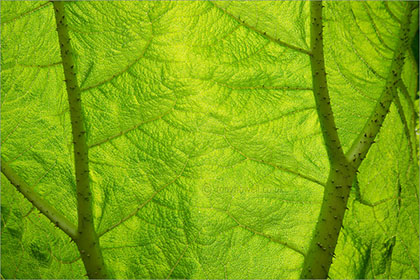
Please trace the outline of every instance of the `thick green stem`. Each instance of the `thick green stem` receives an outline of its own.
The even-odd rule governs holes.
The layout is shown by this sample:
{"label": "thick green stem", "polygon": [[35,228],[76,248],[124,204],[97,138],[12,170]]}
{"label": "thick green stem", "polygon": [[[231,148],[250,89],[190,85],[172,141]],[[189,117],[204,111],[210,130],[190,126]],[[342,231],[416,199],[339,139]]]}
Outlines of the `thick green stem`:
{"label": "thick green stem", "polygon": [[408,3],[400,34],[400,42],[394,54],[394,58],[384,92],[381,97],[369,121],[346,155],[343,154],[336,130],[328,93],[324,63],[322,35],[322,1],[311,1],[311,42],[312,54],[311,61],[314,93],[319,117],[331,167],[328,180],[324,192],[323,201],[318,219],[309,248],[305,258],[301,278],[312,279],[327,279],[342,224],[350,191],[357,169],[365,157],[377,134],[387,113],[392,100],[393,92],[400,76],[404,60],[403,56],[408,42],[408,31],[412,7]]}
{"label": "thick green stem", "polygon": [[77,196],[78,216],[78,225],[77,236],[75,240],[82,258],[87,274],[88,278],[107,278],[106,268],[103,259],[98,237],[94,227],[92,211],[92,196],[90,188],[90,184],[88,158],[88,147],[86,141],[86,134],[84,126],[84,120],[81,101],[81,94],[74,69],[73,54],[65,14],[65,8],[66,2],[57,1],[53,3],[62,60],[70,110],[74,151]]}
{"label": "thick green stem", "polygon": [[331,106],[327,82],[327,74],[325,70],[324,54],[323,49],[322,3],[321,1],[320,1],[313,1],[310,3],[311,7],[311,52],[312,54],[310,58],[311,64],[313,88],[314,96],[321,128],[330,163],[333,165],[343,161],[344,156],[338,135]]}
{"label": "thick green stem", "polygon": [[23,196],[27,199],[43,214],[54,224],[74,240],[77,235],[77,229],[75,225],[67,219],[64,215],[59,212],[50,204],[36,193],[31,186],[30,186],[20,177],[16,173],[8,164],[1,159],[1,171],[16,189],[23,194]]}
{"label": "thick green stem", "polygon": [[350,168],[344,166],[330,172],[327,184],[324,190],[324,196],[317,224],[311,242],[308,252],[305,258],[304,265],[301,275],[301,279],[326,279],[330,268],[341,227],[347,205],[349,194],[355,174]]}
{"label": "thick green stem", "polygon": [[338,135],[330,102],[325,67],[323,47],[322,1],[313,1],[310,3],[311,17],[311,64],[314,95],[323,136],[330,164],[330,171],[328,180],[324,190],[324,195],[322,204],[316,227],[314,231],[308,252],[305,258],[301,278],[326,278],[331,264],[342,223],[350,190],[355,173],[355,171],[345,158]]}

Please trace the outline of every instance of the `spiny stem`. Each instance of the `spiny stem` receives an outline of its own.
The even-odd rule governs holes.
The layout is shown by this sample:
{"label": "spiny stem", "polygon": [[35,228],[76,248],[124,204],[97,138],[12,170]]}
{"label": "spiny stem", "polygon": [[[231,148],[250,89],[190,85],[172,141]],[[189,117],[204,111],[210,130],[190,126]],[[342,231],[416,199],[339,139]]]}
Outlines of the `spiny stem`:
{"label": "spiny stem", "polygon": [[343,162],[344,156],[340,141],[338,135],[337,130],[331,106],[329,92],[327,82],[327,74],[325,70],[324,54],[323,49],[322,5],[321,1],[310,2],[311,6],[311,51],[312,55],[310,58],[312,74],[313,89],[315,101],[321,128],[328,155],[329,160],[332,166],[333,165]]}
{"label": "spiny stem", "polygon": [[310,1],[311,19],[311,51],[313,55],[310,59],[311,63],[313,86],[318,115],[327,152],[330,164],[330,170],[328,180],[324,190],[324,196],[319,216],[303,266],[301,278],[326,278],[331,264],[344,215],[346,208],[348,198],[355,172],[351,165],[347,162],[340,143],[330,102],[325,67],[323,45],[322,1]]}
{"label": "spiny stem", "polygon": [[326,279],[334,256],[334,252],[342,225],[349,195],[355,175],[350,168],[343,167],[330,172],[327,184],[324,190],[324,196],[320,212],[308,252],[305,258],[302,272],[300,278],[305,279]]}
{"label": "spiny stem", "polygon": [[64,215],[57,211],[54,207],[41,197],[9,166],[6,162],[1,159],[1,171],[16,189],[27,199],[43,214],[54,224],[70,237],[70,238],[75,239],[77,235],[77,229],[75,225],[67,219]]}
{"label": "spiny stem", "polygon": [[108,278],[106,268],[103,259],[98,237],[94,227],[92,211],[92,196],[90,188],[90,184],[88,158],[88,147],[86,141],[86,132],[84,126],[84,119],[81,101],[81,93],[75,72],[73,58],[73,52],[68,31],[67,20],[65,16],[65,2],[55,1],[53,3],[62,60],[64,72],[66,89],[67,89],[70,112],[74,150],[78,214],[78,225],[77,236],[75,240],[82,258],[87,274],[88,278]]}
{"label": "spiny stem", "polygon": [[409,41],[409,32],[413,3],[408,3],[402,20],[398,44],[394,53],[390,71],[387,78],[385,87],[368,121],[365,125],[362,131],[355,140],[346,155],[347,160],[352,163],[354,168],[358,169],[363,159],[365,158],[379,131],[389,110],[390,106],[392,102],[400,80],[405,58],[405,53],[407,49]]}
{"label": "spiny stem", "polygon": [[358,168],[365,157],[377,134],[387,113],[392,100],[392,94],[399,79],[404,61],[404,53],[407,47],[409,26],[412,7],[408,3],[400,33],[400,42],[394,54],[394,58],[384,92],[381,97],[370,119],[361,133],[352,146],[348,153],[344,157],[335,129],[334,119],[329,104],[329,99],[325,75],[325,69],[323,57],[322,30],[322,1],[311,1],[311,45],[313,56],[311,60],[313,75],[314,93],[324,139],[326,145],[331,167],[328,180],[324,192],[323,201],[315,230],[304,263],[301,278],[312,279],[326,279],[331,265],[339,234],[341,229],[350,190]]}

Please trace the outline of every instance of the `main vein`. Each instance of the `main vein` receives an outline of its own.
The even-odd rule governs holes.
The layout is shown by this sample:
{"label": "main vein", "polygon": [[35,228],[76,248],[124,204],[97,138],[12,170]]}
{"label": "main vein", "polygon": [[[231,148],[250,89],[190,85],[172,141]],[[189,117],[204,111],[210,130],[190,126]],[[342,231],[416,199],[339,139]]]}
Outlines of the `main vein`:
{"label": "main vein", "polygon": [[311,47],[313,55],[311,60],[314,94],[324,140],[328,154],[330,165],[329,177],[324,190],[324,194],[320,212],[310,245],[304,261],[301,278],[323,279],[327,278],[342,225],[350,190],[358,168],[367,154],[388,112],[397,84],[400,79],[404,58],[404,54],[407,47],[410,22],[413,4],[408,4],[401,25],[398,45],[394,53],[393,61],[387,79],[385,88],[372,113],[370,118],[348,152],[344,156],[336,129],[328,92],[323,54],[322,19],[322,1],[311,1]]}
{"label": "main vein", "polygon": [[76,181],[78,220],[77,236],[75,240],[82,258],[87,274],[88,278],[107,278],[107,274],[101,251],[97,234],[95,230],[92,212],[92,196],[90,188],[88,149],[84,124],[85,123],[82,108],[81,91],[77,80],[73,58],[74,55],[70,39],[67,22],[65,15],[65,7],[69,2],[54,1],[53,3],[63,68],[66,88],[68,96],[74,149],[74,157]]}
{"label": "main vein", "polygon": [[329,159],[330,167],[329,176],[324,189],[323,199],[318,219],[303,266],[301,274],[301,278],[318,278],[325,279],[328,275],[338,237],[340,232],[342,222],[353,177],[355,173],[351,165],[346,161],[338,135],[333,113],[331,107],[326,74],[324,57],[323,36],[323,24],[322,13],[323,3],[320,1],[310,1],[311,30],[311,53],[314,54],[310,57],[311,65],[314,96],[323,137]]}

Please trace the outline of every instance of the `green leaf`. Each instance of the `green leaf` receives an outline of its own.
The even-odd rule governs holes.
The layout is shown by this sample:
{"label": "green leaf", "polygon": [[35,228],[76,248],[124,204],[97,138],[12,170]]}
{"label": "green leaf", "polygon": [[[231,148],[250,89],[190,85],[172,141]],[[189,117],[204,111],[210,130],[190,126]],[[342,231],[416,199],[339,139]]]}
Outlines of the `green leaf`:
{"label": "green leaf", "polygon": [[[3,278],[86,278],[87,258],[76,230],[85,228],[80,222],[81,200],[78,194],[81,184],[74,175],[83,163],[89,164],[88,193],[90,187],[94,232],[110,278],[226,278],[291,279],[300,277],[313,255],[311,250],[322,223],[318,222],[325,189],[333,186],[330,179],[337,163],[334,156],[342,160],[357,158],[349,174],[354,178],[337,244],[327,244],[335,254],[328,276],[332,278],[419,278],[419,242],[418,123],[418,65],[410,46],[418,28],[418,7],[404,2],[326,1],[322,12],[323,44],[327,89],[313,87],[320,82],[311,67],[318,56],[312,56],[311,30],[315,30],[309,1],[179,1],[63,2],[67,26],[57,26],[56,3],[41,1],[3,1],[1,7],[1,132],[2,136],[1,219],[1,274]],[[73,74],[81,96],[80,128],[86,131],[83,143],[89,150],[88,160],[80,162],[79,147],[71,134],[75,132],[74,111],[67,98],[72,95],[68,74]],[[372,131],[375,143],[371,145],[358,144],[364,133]],[[331,124],[337,126],[337,151],[332,150]],[[71,39],[68,46],[61,46],[64,29]],[[374,128],[369,127],[377,115],[383,115]],[[389,111],[381,108],[382,100],[388,100]],[[324,108],[331,109],[334,116],[324,116]],[[68,58],[74,62],[71,68],[66,63]],[[407,42],[398,37],[406,33]],[[331,101],[321,100],[324,93]],[[354,154],[355,147],[364,151]]]}

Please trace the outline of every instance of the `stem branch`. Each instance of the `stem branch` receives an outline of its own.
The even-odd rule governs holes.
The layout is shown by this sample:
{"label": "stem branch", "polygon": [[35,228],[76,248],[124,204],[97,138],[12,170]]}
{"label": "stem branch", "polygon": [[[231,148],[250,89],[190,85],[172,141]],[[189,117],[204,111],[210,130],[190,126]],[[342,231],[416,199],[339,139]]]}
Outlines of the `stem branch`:
{"label": "stem branch", "polygon": [[301,274],[301,278],[326,278],[331,264],[345,212],[348,198],[355,172],[346,159],[339,139],[330,101],[326,76],[323,46],[323,33],[322,10],[323,6],[321,1],[310,1],[311,19],[311,51],[313,55],[310,59],[311,63],[313,85],[314,95],[323,136],[330,164],[330,168],[328,180],[324,189],[324,194],[321,208],[319,216],[303,266]]}
{"label": "stem branch", "polygon": [[331,167],[327,183],[324,189],[324,195],[319,216],[309,248],[304,261],[301,278],[312,279],[327,279],[344,217],[350,190],[358,168],[368,152],[383,122],[393,98],[393,94],[396,90],[396,86],[399,81],[404,61],[404,55],[408,42],[408,34],[412,8],[412,4],[408,4],[401,27],[399,42],[394,54],[393,60],[384,91],[363,130],[357,138],[348,152],[344,155],[339,141],[331,108],[326,78],[323,50],[322,27],[322,1],[311,1],[311,43],[312,53],[311,62],[314,93],[322,131]]}
{"label": "stem branch", "polygon": [[38,195],[8,164],[1,159],[1,171],[15,188],[39,210],[43,214],[54,224],[70,237],[70,238],[75,239],[77,235],[77,229],[75,225],[71,222],[62,214],[58,211],[49,203]]}
{"label": "stem branch", "polygon": [[327,82],[327,74],[325,70],[325,66],[323,46],[322,5],[322,1],[310,1],[311,9],[311,51],[312,55],[310,58],[312,74],[313,90],[319,119],[323,137],[326,147],[330,163],[333,165],[343,161],[344,155],[338,135],[336,126],[330,102],[329,92]]}
{"label": "stem branch", "polygon": [[365,158],[379,131],[389,110],[391,104],[394,98],[394,93],[397,93],[397,88],[400,82],[402,69],[404,64],[405,56],[409,41],[409,32],[412,10],[412,3],[408,3],[401,23],[401,26],[398,44],[394,52],[392,63],[386,82],[385,87],[368,121],[365,125],[362,131],[355,140],[346,155],[347,160],[352,163],[353,167],[357,170],[364,159]]}

